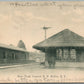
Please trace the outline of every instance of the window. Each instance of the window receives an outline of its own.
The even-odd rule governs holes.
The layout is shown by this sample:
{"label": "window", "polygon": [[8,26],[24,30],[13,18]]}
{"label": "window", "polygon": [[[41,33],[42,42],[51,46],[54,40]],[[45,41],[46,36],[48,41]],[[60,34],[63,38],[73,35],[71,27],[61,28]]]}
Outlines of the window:
{"label": "window", "polygon": [[68,49],[64,49],[63,52],[63,58],[66,59],[69,57],[69,53]]}
{"label": "window", "polygon": [[7,53],[5,52],[3,52],[3,59],[6,59],[7,57]]}
{"label": "window", "polygon": [[71,59],[74,59],[72,60],[76,59],[76,50],[75,49],[71,49],[70,51]]}
{"label": "window", "polygon": [[12,53],[12,58],[14,61],[15,57],[15,53]]}
{"label": "window", "polygon": [[57,55],[57,59],[62,59],[62,50],[61,49],[57,49],[56,53]]}

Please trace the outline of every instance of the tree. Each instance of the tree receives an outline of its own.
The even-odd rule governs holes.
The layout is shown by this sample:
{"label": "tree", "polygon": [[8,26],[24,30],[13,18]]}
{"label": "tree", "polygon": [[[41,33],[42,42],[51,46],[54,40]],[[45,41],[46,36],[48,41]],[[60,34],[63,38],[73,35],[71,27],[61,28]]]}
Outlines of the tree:
{"label": "tree", "polygon": [[24,42],[21,40],[20,40],[17,46],[17,47],[22,48],[26,50],[26,48]]}

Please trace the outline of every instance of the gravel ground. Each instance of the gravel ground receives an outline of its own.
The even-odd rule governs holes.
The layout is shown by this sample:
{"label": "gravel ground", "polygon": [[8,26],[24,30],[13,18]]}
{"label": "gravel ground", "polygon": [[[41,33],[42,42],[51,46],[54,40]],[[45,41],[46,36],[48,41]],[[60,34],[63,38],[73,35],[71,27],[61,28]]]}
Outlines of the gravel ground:
{"label": "gravel ground", "polygon": [[26,65],[24,65],[16,67],[1,69],[0,70],[0,82],[5,82],[3,83],[7,82],[5,83],[9,82],[8,83],[12,82],[11,83],[19,82],[23,83],[21,82],[84,82],[84,70],[83,66],[84,68],[84,63],[64,63],[64,62],[62,63],[58,62],[60,63],[56,63],[56,67],[53,69],[47,68],[49,67],[43,67],[45,66],[38,64],[40,63],[34,63]]}

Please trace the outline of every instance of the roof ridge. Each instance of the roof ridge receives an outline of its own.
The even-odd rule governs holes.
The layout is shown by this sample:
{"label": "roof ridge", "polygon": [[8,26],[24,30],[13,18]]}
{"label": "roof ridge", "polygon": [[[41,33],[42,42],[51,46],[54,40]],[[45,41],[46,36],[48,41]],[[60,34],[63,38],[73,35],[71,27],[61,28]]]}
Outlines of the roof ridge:
{"label": "roof ridge", "polygon": [[6,44],[0,43],[0,47],[9,49],[13,50],[24,51],[28,51],[21,48],[15,46],[11,46]]}
{"label": "roof ridge", "polygon": [[76,33],[68,29],[65,29],[59,32],[60,33],[55,34],[47,39],[41,42],[40,42],[33,46],[33,48],[39,49],[43,47],[43,48],[46,47],[71,47],[69,46],[74,47],[84,47],[84,37],[79,35],[79,34]]}

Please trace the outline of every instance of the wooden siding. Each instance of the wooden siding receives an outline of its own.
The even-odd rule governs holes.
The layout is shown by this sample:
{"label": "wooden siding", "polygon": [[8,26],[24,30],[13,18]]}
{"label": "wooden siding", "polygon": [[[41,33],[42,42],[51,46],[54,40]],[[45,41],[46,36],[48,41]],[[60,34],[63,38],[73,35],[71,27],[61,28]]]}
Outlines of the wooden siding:
{"label": "wooden siding", "polygon": [[25,52],[13,50],[10,49],[0,48],[0,62],[16,62],[17,60],[17,62],[21,60],[28,60],[29,56],[28,52]]}

